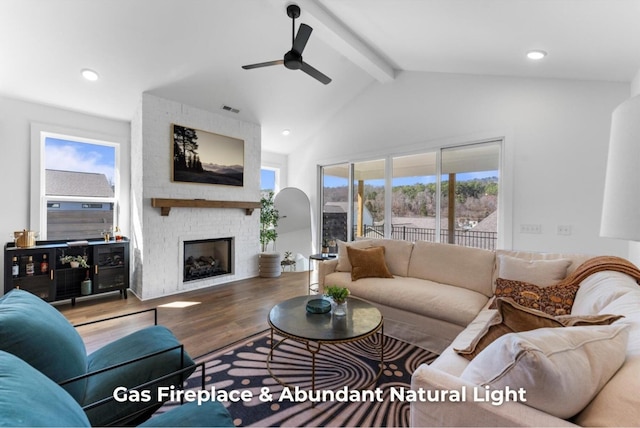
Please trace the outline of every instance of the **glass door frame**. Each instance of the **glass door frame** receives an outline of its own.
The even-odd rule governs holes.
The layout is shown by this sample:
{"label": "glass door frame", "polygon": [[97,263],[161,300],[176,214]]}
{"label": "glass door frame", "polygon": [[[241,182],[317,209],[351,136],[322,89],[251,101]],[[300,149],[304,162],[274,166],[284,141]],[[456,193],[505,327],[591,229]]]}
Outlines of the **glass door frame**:
{"label": "glass door frame", "polygon": [[[384,206],[385,218],[390,220],[384,222],[384,237],[391,237],[392,204],[393,158],[397,157],[429,152],[436,152],[436,188],[440,190],[442,183],[442,152],[449,149],[461,148],[487,144],[499,144],[499,150],[499,177],[497,237],[496,248],[507,249],[512,248],[513,231],[513,183],[514,179],[513,166],[513,151],[510,143],[511,137],[506,133],[501,136],[489,136],[484,138],[472,139],[442,145],[417,147],[410,151],[374,156],[366,159],[348,160],[317,165],[319,205],[317,209],[318,214],[317,235],[321,241],[323,226],[322,218],[324,202],[324,179],[323,172],[324,168],[347,163],[349,167],[348,188],[348,201],[353,202],[354,192],[353,185],[355,163],[376,160],[385,160],[385,185]],[[441,242],[440,230],[442,199],[439,194],[436,200],[436,225],[438,225],[438,232],[435,237],[435,242]],[[354,240],[353,207],[347,210],[347,237],[348,241]]]}

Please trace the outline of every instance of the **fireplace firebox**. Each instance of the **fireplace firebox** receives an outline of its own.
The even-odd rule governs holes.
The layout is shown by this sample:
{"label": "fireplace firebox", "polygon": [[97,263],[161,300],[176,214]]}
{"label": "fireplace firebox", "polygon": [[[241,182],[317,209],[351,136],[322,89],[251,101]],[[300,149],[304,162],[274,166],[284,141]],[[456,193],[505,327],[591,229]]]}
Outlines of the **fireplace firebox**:
{"label": "fireplace firebox", "polygon": [[184,241],[184,256],[183,279],[184,282],[202,279],[210,277],[229,274],[233,274],[233,238],[227,238],[205,239],[198,240]]}

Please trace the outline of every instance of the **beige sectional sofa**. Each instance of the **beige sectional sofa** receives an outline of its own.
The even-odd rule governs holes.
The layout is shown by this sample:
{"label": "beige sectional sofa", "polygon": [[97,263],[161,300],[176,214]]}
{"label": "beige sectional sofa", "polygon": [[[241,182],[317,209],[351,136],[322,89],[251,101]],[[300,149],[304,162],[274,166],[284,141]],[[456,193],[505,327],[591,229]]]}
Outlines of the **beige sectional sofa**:
{"label": "beige sectional sofa", "polygon": [[[488,308],[495,291],[496,277],[506,277],[547,286],[563,279],[592,256],[583,254],[559,254],[507,251],[490,251],[437,243],[400,241],[380,239],[340,243],[338,258],[319,263],[319,286],[339,285],[348,287],[353,295],[373,303],[382,311],[385,321],[385,333],[441,355],[430,365],[422,364],[412,375],[412,389],[437,393],[468,390],[464,400],[420,400],[411,404],[411,425],[416,426],[556,426],[576,424],[586,426],[631,426],[640,424],[640,408],[637,396],[640,389],[640,288],[636,279],[625,273],[606,270],[592,274],[582,281],[571,310],[572,315],[616,314],[625,316],[610,326],[573,327],[565,329],[539,329],[515,335],[526,344],[522,353],[522,343],[503,343],[503,337],[497,340],[470,361],[454,351],[465,347],[495,320],[497,310]],[[393,278],[368,277],[352,280],[347,245],[359,248],[383,245],[385,262]],[[517,399],[498,404],[482,398],[483,388],[497,388],[497,379],[511,379],[513,367],[526,369],[524,382],[527,402]],[[561,352],[539,350],[535,346],[550,346],[558,341],[573,343]],[[532,374],[527,379],[526,355],[535,354]],[[509,369],[495,377],[496,368],[505,358]],[[589,340],[559,337],[563,335],[578,335],[584,328]],[[552,366],[552,374],[536,372]],[[515,349],[521,350],[515,356],[509,353]],[[480,379],[484,374],[492,379]]]}

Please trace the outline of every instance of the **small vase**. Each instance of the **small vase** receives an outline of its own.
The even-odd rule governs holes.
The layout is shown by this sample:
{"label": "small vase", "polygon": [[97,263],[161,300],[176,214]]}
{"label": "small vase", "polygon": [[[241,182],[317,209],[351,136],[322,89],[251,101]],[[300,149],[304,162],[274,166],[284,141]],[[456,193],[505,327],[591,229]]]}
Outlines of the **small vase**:
{"label": "small vase", "polygon": [[334,302],[334,305],[332,309],[333,310],[333,314],[337,316],[342,316],[346,315],[347,305],[347,300],[340,302]]}
{"label": "small vase", "polygon": [[71,268],[78,268],[79,266],[79,262],[77,261],[71,261],[70,264]]}

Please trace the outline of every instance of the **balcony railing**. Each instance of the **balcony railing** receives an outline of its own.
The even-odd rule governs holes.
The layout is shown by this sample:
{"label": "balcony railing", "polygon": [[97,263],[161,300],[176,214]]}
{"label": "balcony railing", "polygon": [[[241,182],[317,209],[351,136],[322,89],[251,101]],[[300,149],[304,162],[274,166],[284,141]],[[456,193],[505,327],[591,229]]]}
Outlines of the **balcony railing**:
{"label": "balcony railing", "polygon": [[[497,232],[477,231],[470,229],[456,229],[454,236],[454,244],[459,245],[490,250],[495,250],[497,239]],[[400,225],[392,225],[391,239],[404,240],[413,242],[418,241],[425,241],[436,242],[437,229],[423,228]],[[363,236],[371,238],[382,238],[384,235],[384,226],[370,226],[366,225]],[[449,235],[448,230],[440,230],[440,242],[449,242]]]}

